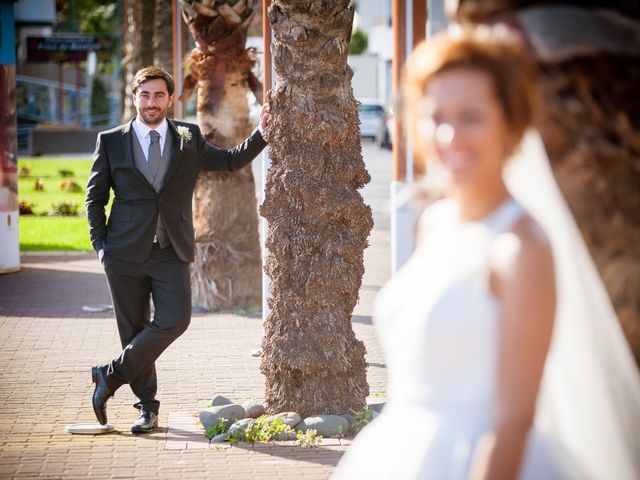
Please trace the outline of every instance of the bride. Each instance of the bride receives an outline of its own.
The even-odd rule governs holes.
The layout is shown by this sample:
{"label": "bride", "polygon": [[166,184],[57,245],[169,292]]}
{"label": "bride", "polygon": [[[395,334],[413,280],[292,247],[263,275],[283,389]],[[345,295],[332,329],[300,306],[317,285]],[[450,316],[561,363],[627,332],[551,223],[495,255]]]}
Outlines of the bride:
{"label": "bride", "polygon": [[[515,43],[486,31],[444,33],[417,48],[407,69],[406,102],[410,111],[419,162],[429,159],[424,188],[441,187],[442,199],[430,205],[420,217],[416,253],[378,295],[374,319],[389,369],[388,402],[381,415],[360,433],[334,472],[334,479],[555,479],[640,479],[640,377],[605,291],[568,210],[554,182],[539,138],[528,130],[533,121],[536,98],[531,70]],[[525,142],[515,160],[507,162],[525,137]]]}

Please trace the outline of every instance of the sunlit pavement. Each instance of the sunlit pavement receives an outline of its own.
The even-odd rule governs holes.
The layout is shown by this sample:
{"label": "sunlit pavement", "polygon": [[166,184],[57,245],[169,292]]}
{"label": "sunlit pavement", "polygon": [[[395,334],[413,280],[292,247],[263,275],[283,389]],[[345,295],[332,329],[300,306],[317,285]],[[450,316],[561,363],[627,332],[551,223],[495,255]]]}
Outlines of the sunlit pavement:
{"label": "sunlit pavement", "polygon": [[[166,351],[158,362],[161,408],[159,430],[150,435],[133,436],[128,429],[135,416],[134,397],[125,386],[108,403],[109,422],[115,426],[115,433],[97,436],[72,436],[63,429],[68,424],[95,421],[90,402],[92,391],[89,366],[106,360],[117,353],[119,344],[115,322],[110,312],[91,313],[83,311],[83,306],[110,303],[102,268],[93,254],[70,254],[49,253],[22,255],[22,272],[0,276],[0,478],[149,478],[326,479],[348,445],[330,440],[319,448],[311,449],[282,445],[211,447],[200,434],[196,416],[199,409],[206,406],[214,394],[221,394],[238,401],[263,398],[264,379],[259,371],[259,359],[249,354],[260,342],[262,318],[228,312],[194,316],[189,330]],[[389,183],[391,175],[391,153],[365,141],[362,151],[373,181],[363,190],[363,197],[373,210],[375,225],[365,257],[366,269],[358,305],[354,313],[353,324],[356,335],[366,344],[371,394],[385,394],[386,368],[370,322],[373,297],[389,276]],[[261,168],[257,163],[254,171],[258,174]]]}

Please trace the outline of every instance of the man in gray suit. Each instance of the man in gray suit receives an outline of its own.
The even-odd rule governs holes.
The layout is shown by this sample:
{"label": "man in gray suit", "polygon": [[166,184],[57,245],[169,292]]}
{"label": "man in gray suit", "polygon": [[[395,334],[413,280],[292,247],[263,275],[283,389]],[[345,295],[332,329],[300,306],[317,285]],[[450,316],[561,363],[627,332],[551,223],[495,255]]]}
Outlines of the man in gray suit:
{"label": "man in gray suit", "polygon": [[[190,322],[191,300],[189,263],[194,259],[194,235],[192,219],[192,196],[198,173],[202,170],[235,171],[249,164],[266,145],[259,129],[266,127],[267,109],[263,108],[260,126],[241,144],[229,150],[217,148],[205,140],[197,125],[165,119],[166,113],[173,103],[174,85],[172,77],[160,67],[146,67],[137,72],[132,82],[132,90],[137,116],[126,124],[99,134],[92,168],[87,187],[86,207],[92,243],[105,269],[123,350],[120,355],[106,364],[92,367],[92,379],[95,385],[92,403],[98,422],[107,424],[106,402],[121,385],[128,383],[139,401],[135,406],[140,410],[138,418],[132,426],[132,433],[151,432],[157,425],[159,402],[156,398],[157,384],[155,361],[166,348],[186,330]],[[115,195],[108,221],[105,212],[111,189]],[[154,321],[150,321],[150,295],[155,305]]]}

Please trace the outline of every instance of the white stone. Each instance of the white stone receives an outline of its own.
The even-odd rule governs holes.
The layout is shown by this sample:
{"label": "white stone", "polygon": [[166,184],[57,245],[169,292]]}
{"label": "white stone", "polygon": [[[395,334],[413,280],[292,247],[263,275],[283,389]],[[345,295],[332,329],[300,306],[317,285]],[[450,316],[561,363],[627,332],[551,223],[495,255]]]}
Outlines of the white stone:
{"label": "white stone", "polygon": [[226,397],[225,397],[221,395],[216,395],[212,398],[211,405],[212,407],[233,404],[234,402]]}
{"label": "white stone", "polygon": [[246,412],[246,416],[250,418],[257,418],[266,413],[265,407],[261,404],[255,403],[246,403],[242,405],[244,406]]}
{"label": "white stone", "polygon": [[296,430],[303,431],[314,429],[320,435],[324,437],[341,437],[346,435],[350,428],[349,421],[342,416],[334,415],[319,415],[305,418],[301,423],[297,425]]}
{"label": "white stone", "polygon": [[293,412],[283,412],[278,414],[267,417],[266,420],[268,422],[272,422],[278,418],[282,419],[284,425],[287,425],[294,428],[303,420],[297,413]]}
{"label": "white stone", "polygon": [[228,426],[236,421],[245,417],[245,411],[242,406],[235,404],[228,405],[223,405],[211,407],[201,411],[199,415],[200,421],[204,427],[206,429],[217,424],[221,419],[225,419],[225,424]]}

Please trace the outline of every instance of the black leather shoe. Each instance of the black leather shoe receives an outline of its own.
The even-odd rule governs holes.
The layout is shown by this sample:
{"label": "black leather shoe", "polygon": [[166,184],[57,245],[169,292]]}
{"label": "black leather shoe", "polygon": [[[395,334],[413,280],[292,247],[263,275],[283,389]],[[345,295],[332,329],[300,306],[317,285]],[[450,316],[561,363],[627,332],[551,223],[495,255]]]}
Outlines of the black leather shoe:
{"label": "black leather shoe", "polygon": [[95,385],[95,387],[92,399],[92,403],[95,415],[100,424],[105,425],[107,422],[106,401],[114,395],[114,391],[108,386],[103,368],[96,366],[92,367],[92,368],[92,380]]}
{"label": "black leather shoe", "polygon": [[158,427],[158,416],[154,413],[149,411],[141,410],[136,421],[132,424],[131,429],[131,433],[147,433]]}

